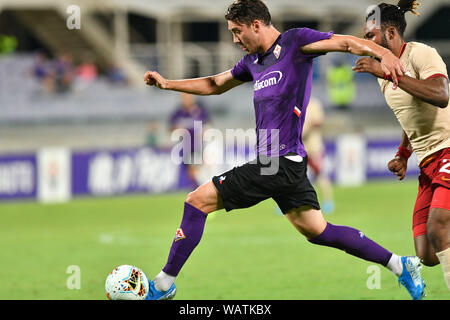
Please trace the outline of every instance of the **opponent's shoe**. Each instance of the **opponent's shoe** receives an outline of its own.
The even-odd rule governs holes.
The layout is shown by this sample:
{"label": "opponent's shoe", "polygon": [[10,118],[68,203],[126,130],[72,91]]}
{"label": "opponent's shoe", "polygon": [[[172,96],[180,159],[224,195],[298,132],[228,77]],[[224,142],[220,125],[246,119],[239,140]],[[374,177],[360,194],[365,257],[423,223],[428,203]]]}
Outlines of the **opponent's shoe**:
{"label": "opponent's shoe", "polygon": [[424,290],[426,286],[421,276],[420,271],[422,267],[421,263],[419,258],[414,256],[405,256],[401,258],[403,269],[401,276],[398,278],[398,282],[404,286],[407,290],[411,296],[413,300],[421,300],[425,295]]}
{"label": "opponent's shoe", "polygon": [[156,289],[153,281],[149,280],[149,291],[147,296],[145,300],[172,300],[174,297],[176,293],[176,287],[174,283],[172,285],[167,291],[163,292]]}

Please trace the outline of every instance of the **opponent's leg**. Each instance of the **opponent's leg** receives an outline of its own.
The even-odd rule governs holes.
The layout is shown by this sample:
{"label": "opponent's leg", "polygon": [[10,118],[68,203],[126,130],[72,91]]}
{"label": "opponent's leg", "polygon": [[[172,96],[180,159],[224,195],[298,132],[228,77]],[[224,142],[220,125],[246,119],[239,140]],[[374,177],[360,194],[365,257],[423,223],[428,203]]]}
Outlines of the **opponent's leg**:
{"label": "opponent's leg", "polygon": [[431,243],[433,248],[436,253],[437,258],[441,264],[444,274],[444,278],[450,291],[450,211],[448,210],[437,208],[430,209],[429,219],[427,225],[427,235]]}
{"label": "opponent's leg", "polygon": [[419,177],[419,188],[413,212],[413,229],[414,243],[416,255],[420,258],[423,264],[430,267],[440,263],[431,244],[429,241],[427,234],[427,223],[430,211],[430,207],[433,197],[433,191],[431,187],[431,180],[422,173]]}
{"label": "opponent's leg", "polygon": [[201,240],[207,216],[210,213],[223,208],[222,200],[211,180],[198,188],[194,191],[188,194],[185,204],[183,216],[180,227],[177,231],[176,235],[171,247],[167,263],[163,269],[150,284],[152,294],[148,299],[173,298],[175,289],[174,282],[176,277],[192,252]]}
{"label": "opponent's leg", "polygon": [[445,187],[437,187],[434,192],[428,219],[427,224],[427,235],[430,243],[436,253],[436,255],[441,264],[444,274],[444,278],[450,291],[450,210],[448,210],[450,203],[450,190]]}
{"label": "opponent's leg", "polygon": [[416,255],[420,258],[422,263],[426,266],[431,267],[436,265],[440,263],[436,255],[436,253],[430,242],[426,233],[425,233],[414,237],[414,243]]}
{"label": "opponent's leg", "polygon": [[300,207],[289,211],[286,216],[299,232],[306,236],[311,243],[340,249],[350,254],[365,260],[381,264],[386,267],[399,277],[399,281],[403,284],[414,299],[421,299],[423,294],[424,286],[423,281],[420,275],[420,265],[418,257],[400,257],[390,252],[367,237],[360,231],[350,227],[334,225],[326,222],[320,211],[307,207]]}
{"label": "opponent's leg", "polygon": [[450,247],[450,210],[443,209],[439,208],[430,208],[429,218],[427,224],[427,234],[428,238],[436,252],[442,251]]}
{"label": "opponent's leg", "polygon": [[[437,187],[433,192],[431,187],[428,187],[429,192],[419,192],[419,194],[414,213],[413,225],[415,225],[413,229],[414,233],[414,242],[417,256],[420,257],[424,265],[429,266],[434,266],[440,263],[444,273],[445,280],[450,290],[450,268],[449,264],[450,258],[450,210],[443,209],[449,207],[448,199],[450,199],[450,190],[444,187]],[[423,202],[422,198],[426,198],[428,202],[427,206],[423,208]],[[417,207],[422,209],[416,210]]]}

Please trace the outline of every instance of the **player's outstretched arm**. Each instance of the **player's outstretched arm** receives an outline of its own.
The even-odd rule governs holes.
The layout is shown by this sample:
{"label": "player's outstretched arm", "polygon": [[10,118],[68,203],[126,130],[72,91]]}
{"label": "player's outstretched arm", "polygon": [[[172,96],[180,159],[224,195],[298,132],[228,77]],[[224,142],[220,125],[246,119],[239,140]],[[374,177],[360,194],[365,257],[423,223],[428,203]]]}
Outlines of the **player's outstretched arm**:
{"label": "player's outstretched arm", "polygon": [[405,67],[400,61],[391,51],[376,44],[371,41],[347,35],[332,35],[330,39],[322,40],[303,46],[301,49],[303,53],[308,54],[332,52],[346,52],[361,56],[371,56],[380,59],[383,73],[391,77],[397,85],[397,76],[403,76],[406,71]]}
{"label": "player's outstretched arm", "polygon": [[214,95],[221,94],[243,83],[241,81],[234,79],[231,73],[231,69],[219,74],[207,77],[189,79],[175,80],[170,80],[166,79],[157,72],[155,71],[149,71],[145,73],[144,80],[147,85],[154,86],[166,90],[170,90],[188,93],[198,95]]}
{"label": "player's outstretched arm", "polygon": [[[419,99],[435,106],[442,108],[446,108],[449,103],[449,87],[448,80],[444,75],[427,79],[416,79],[405,75],[398,80],[398,85],[402,90]],[[369,73],[379,78],[383,78],[384,76],[379,62],[370,58],[361,58],[356,62],[356,66],[352,69],[359,73]]]}
{"label": "player's outstretched arm", "polygon": [[395,159],[390,160],[388,164],[388,168],[391,172],[397,176],[399,180],[403,180],[405,176],[407,169],[407,165],[408,159],[412,152],[412,148],[408,137],[404,131],[403,131],[402,135],[402,139],[397,153],[394,158]]}

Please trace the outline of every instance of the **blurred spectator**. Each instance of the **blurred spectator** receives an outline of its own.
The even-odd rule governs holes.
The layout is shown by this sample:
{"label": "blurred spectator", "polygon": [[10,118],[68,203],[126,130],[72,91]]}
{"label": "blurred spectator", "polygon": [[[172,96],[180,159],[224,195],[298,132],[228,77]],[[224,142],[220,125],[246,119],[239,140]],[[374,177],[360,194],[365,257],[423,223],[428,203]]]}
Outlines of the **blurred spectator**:
{"label": "blurred spectator", "polygon": [[75,75],[74,68],[72,61],[72,56],[67,52],[59,55],[54,65],[55,92],[60,93],[64,93],[70,91]]}
{"label": "blurred spectator", "polygon": [[353,78],[353,71],[351,66],[346,63],[343,58],[334,65],[328,69],[327,74],[328,93],[332,104],[338,109],[344,110],[349,109],[350,104],[354,101],[356,93],[356,89],[355,84]]}
{"label": "blurred spectator", "polygon": [[125,85],[129,82],[128,81],[125,75],[119,66],[113,64],[112,63],[107,73],[107,78],[110,83],[115,84],[121,85]]}
{"label": "blurred spectator", "polygon": [[76,69],[76,73],[77,77],[83,81],[88,83],[93,81],[97,79],[98,74],[98,70],[96,65],[92,61],[88,60],[79,65]]}
{"label": "blurred spectator", "polygon": [[72,63],[72,58],[70,54],[66,53],[61,54],[57,59],[51,59],[42,51],[38,51],[35,56],[32,72],[33,76],[41,83],[43,91],[47,93],[64,93],[70,91],[76,75],[74,67]]}
{"label": "blurred spectator", "polygon": [[332,185],[324,167],[325,147],[323,140],[322,131],[324,120],[324,113],[322,105],[319,100],[312,98],[307,108],[306,116],[303,131],[303,143],[308,156],[308,168],[312,170],[317,183],[321,198],[321,209],[324,214],[331,214],[334,210],[334,206]]}
{"label": "blurred spectator", "polygon": [[98,75],[98,71],[97,66],[94,62],[92,58],[88,57],[81,64],[77,66],[76,71],[76,89],[78,90],[82,90],[86,89],[89,85],[97,79]]}
{"label": "blurred spectator", "polygon": [[43,51],[38,51],[35,55],[34,59],[34,63],[32,73],[34,77],[38,80],[42,86],[42,88],[46,93],[50,93],[54,92],[54,78],[52,70],[51,62]]}
{"label": "blurred spectator", "polygon": [[47,57],[45,53],[41,51],[37,52],[34,58],[33,73],[34,76],[40,81],[44,80],[48,73]]}
{"label": "blurred spectator", "polygon": [[[196,157],[202,160],[202,143],[204,128],[209,122],[209,116],[206,110],[195,101],[195,97],[193,95],[182,93],[181,96],[181,104],[175,111],[170,118],[169,124],[171,132],[177,129],[185,129],[189,132],[190,138],[188,141],[183,140],[183,150],[191,150],[190,161],[183,162],[186,167],[187,173],[192,185],[192,189],[198,188],[198,165],[194,164],[194,159]],[[202,128],[203,130],[195,130],[195,122],[201,122]],[[181,154],[184,160],[186,156],[185,154]],[[201,142],[200,144],[195,142]]]}
{"label": "blurred spectator", "polygon": [[160,146],[159,135],[159,124],[157,121],[153,120],[148,123],[147,130],[146,144],[151,147],[156,148]]}

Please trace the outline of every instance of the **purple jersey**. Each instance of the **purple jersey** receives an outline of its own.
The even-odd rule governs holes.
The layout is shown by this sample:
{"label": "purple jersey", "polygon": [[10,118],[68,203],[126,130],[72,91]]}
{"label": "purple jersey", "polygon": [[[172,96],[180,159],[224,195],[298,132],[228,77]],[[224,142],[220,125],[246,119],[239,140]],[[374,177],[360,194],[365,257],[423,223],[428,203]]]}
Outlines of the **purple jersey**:
{"label": "purple jersey", "polygon": [[322,40],[331,38],[332,32],[324,33],[307,28],[297,28],[288,30],[280,35],[270,49],[263,54],[256,53],[244,56],[231,71],[235,79],[246,82],[253,81],[254,85],[254,102],[257,140],[256,153],[271,156],[277,155],[282,156],[292,152],[304,157],[306,153],[301,136],[306,113],[306,108],[310,99],[312,83],[313,59],[321,54],[306,55],[299,50],[302,46]]}

